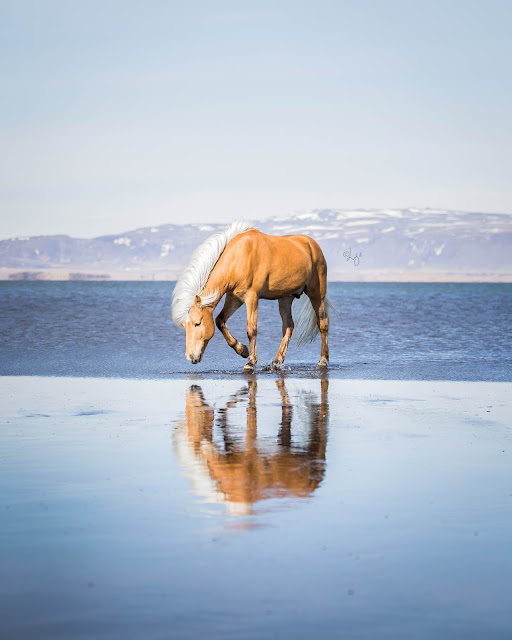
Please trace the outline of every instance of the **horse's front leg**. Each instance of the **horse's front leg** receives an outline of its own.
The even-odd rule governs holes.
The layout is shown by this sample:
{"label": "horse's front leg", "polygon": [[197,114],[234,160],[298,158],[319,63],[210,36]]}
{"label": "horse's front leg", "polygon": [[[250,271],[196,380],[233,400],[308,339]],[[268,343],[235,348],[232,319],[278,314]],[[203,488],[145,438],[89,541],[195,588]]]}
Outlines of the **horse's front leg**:
{"label": "horse's front leg", "polygon": [[249,357],[249,351],[248,347],[235,339],[227,328],[227,321],[233,314],[243,303],[243,301],[227,293],[223,308],[216,319],[216,324],[218,328],[222,333],[228,345],[235,350],[237,354],[244,358]]}
{"label": "horse's front leg", "polygon": [[294,326],[291,309],[292,309],[293,296],[288,296],[279,299],[279,310],[282,320],[282,332],[283,338],[276,356],[272,364],[272,369],[279,369],[282,365],[284,361],[293,331]]}
{"label": "horse's front leg", "polygon": [[243,370],[248,373],[253,373],[257,360],[257,351],[256,346],[257,328],[258,306],[258,297],[256,293],[250,290],[245,297],[245,302],[247,309],[247,333],[249,340],[249,359]]}

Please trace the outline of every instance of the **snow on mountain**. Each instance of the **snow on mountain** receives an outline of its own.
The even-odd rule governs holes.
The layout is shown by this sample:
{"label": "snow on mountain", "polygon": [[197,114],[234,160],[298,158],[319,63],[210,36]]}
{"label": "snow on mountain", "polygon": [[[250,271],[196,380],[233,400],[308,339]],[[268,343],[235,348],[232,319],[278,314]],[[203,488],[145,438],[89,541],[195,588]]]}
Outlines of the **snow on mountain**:
{"label": "snow on mountain", "polygon": [[[383,210],[360,210],[320,209],[255,222],[262,232],[280,235],[289,234],[307,234],[316,239],[326,254],[331,279],[367,279],[398,275],[404,279],[413,279],[420,274],[464,274],[502,277],[512,275],[512,214],[473,213],[427,209]],[[169,224],[90,239],[78,239],[63,235],[16,238],[0,241],[0,269],[4,278],[36,277],[43,277],[48,270],[58,270],[79,278],[81,273],[102,274],[106,277],[129,278],[175,278],[185,266],[194,248],[212,233],[224,228],[224,223],[175,225]],[[359,257],[357,266],[353,259]]]}

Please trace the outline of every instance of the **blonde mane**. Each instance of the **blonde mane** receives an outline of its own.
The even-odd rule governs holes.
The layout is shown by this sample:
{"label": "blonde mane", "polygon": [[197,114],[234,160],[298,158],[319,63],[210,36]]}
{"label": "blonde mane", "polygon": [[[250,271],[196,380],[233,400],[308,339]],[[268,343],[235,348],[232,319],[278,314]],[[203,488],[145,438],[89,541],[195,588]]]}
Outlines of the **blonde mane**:
{"label": "blonde mane", "polygon": [[[188,265],[177,282],[173,292],[172,309],[172,319],[178,327],[188,320],[189,311],[192,306],[197,295],[201,296],[210,274],[229,241],[234,237],[250,229],[255,229],[254,225],[247,221],[235,221],[224,231],[214,234],[205,240],[193,253]],[[202,304],[214,303],[218,291],[211,291],[202,296]]]}

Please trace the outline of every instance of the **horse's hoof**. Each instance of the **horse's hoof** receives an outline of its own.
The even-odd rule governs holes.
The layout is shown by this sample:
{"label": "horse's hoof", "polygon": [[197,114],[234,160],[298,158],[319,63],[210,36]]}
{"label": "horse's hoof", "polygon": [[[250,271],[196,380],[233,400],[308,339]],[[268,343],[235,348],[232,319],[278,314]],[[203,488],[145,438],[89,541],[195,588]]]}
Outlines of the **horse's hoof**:
{"label": "horse's hoof", "polygon": [[323,369],[327,368],[328,364],[328,362],[325,358],[321,358],[319,362],[318,361],[317,369]]}
{"label": "horse's hoof", "polygon": [[243,358],[248,358],[249,356],[249,348],[245,345],[242,344],[241,346],[241,350],[239,353],[239,355]]}
{"label": "horse's hoof", "polygon": [[271,370],[276,371],[280,371],[282,368],[283,362],[277,361],[273,361],[271,366]]}
{"label": "horse's hoof", "polygon": [[243,373],[254,373],[255,367],[255,365],[251,363],[247,363],[244,367],[243,371],[245,372]]}

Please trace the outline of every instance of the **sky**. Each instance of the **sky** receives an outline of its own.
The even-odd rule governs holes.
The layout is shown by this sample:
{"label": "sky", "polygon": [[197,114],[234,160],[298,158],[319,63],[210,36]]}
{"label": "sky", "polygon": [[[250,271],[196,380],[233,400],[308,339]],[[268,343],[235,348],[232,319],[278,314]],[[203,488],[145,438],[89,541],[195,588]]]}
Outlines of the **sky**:
{"label": "sky", "polygon": [[158,224],[258,219],[316,208],[387,208],[420,207],[512,213],[512,3],[508,0],[313,0],[203,1],[115,0],[0,0],[0,238],[62,233],[86,238]]}

